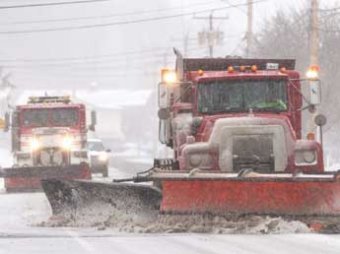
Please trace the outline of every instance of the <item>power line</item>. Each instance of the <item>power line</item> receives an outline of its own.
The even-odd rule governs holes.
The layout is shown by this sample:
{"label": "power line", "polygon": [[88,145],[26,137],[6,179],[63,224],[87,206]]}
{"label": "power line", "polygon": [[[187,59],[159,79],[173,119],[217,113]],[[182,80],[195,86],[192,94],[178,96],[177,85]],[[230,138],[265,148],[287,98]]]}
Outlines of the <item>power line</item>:
{"label": "power line", "polygon": [[150,68],[155,70],[155,66],[162,66],[162,59],[146,62],[137,62],[129,65],[116,63],[112,63],[108,65],[96,66],[81,66],[76,68],[72,67],[60,68],[43,68],[45,67],[39,68],[17,68],[13,67],[10,69],[5,69],[8,70],[13,71],[21,73],[42,73],[40,74],[47,73],[101,73],[109,71],[112,72],[117,72],[124,71],[130,73],[136,70],[142,70]]}
{"label": "power line", "polygon": [[208,45],[209,53],[209,57],[213,57],[213,52],[215,44],[217,44],[218,41],[221,41],[222,33],[219,31],[214,29],[213,24],[214,19],[222,20],[229,19],[228,17],[215,17],[213,16],[213,12],[212,12],[206,17],[198,17],[194,16],[193,18],[195,19],[199,19],[208,20],[209,22],[209,30],[208,32],[204,31],[204,30],[200,32],[200,34],[203,38],[202,39],[207,42],[206,44]]}
{"label": "power line", "polygon": [[69,68],[63,69],[45,69],[42,71],[39,69],[10,69],[10,73],[18,78],[25,76],[35,76],[40,77],[38,76],[58,77],[70,75],[73,76],[90,76],[95,75],[99,76],[104,76],[108,74],[112,75],[113,74],[126,74],[124,75],[132,74],[138,72],[145,72],[149,70],[152,70],[158,73],[158,69],[163,66],[161,59],[156,62],[150,62],[143,64],[144,63],[136,64],[138,63],[128,66],[123,66],[118,64],[109,66],[103,66],[106,68],[98,68],[90,67],[78,69]]}
{"label": "power line", "polygon": [[[120,13],[113,13],[105,15],[93,16],[86,16],[69,18],[51,19],[42,20],[28,21],[23,21],[11,22],[1,23],[0,26],[7,25],[29,24],[53,23],[69,21],[79,21],[83,20],[102,19],[120,17],[135,15],[140,15],[144,14],[157,13],[167,11],[175,10],[179,9],[183,9],[183,7],[184,6],[175,6],[177,7],[165,8],[161,8],[149,10],[145,10],[135,11]],[[184,7],[185,8],[191,8],[197,6],[206,5],[210,5],[214,3],[216,3],[216,1],[212,2],[205,2],[207,1],[202,2],[188,5]]]}
{"label": "power line", "polygon": [[[239,7],[235,7],[235,8],[244,14],[247,15],[247,12],[242,9]],[[226,4],[231,5],[230,1],[226,0],[222,0],[222,1],[228,3]]]}
{"label": "power line", "polygon": [[[0,58],[0,67],[6,64],[16,63],[23,64],[33,64],[33,66],[48,65],[56,65],[69,64],[68,66],[72,64],[76,65],[81,64],[91,64],[111,62],[123,60],[127,60],[131,62],[145,60],[146,55],[149,58],[156,59],[164,57],[164,52],[170,51],[172,48],[170,45],[165,47],[160,47],[146,48],[138,50],[125,51],[121,52],[116,52],[105,54],[100,55],[84,56],[68,57],[52,58],[22,58],[6,59]],[[229,39],[232,38],[236,38],[240,37],[240,34],[232,34],[225,37]],[[202,47],[198,47],[196,49],[203,49]],[[26,65],[22,65],[19,67],[26,67]],[[192,38],[192,42],[197,39]],[[12,64],[7,67],[11,68]],[[17,65],[12,67],[18,67]]]}
{"label": "power line", "polygon": [[317,27],[315,28],[323,32],[330,33],[339,33],[340,32],[340,28],[336,29],[331,29],[319,27]]}
{"label": "power line", "polygon": [[336,8],[322,9],[317,9],[321,12],[330,12],[340,10],[340,7],[334,7]]}
{"label": "power line", "polygon": [[[107,27],[121,25],[134,24],[147,22],[174,18],[187,16],[192,15],[196,13],[203,13],[207,12],[223,10],[232,8],[240,6],[244,6],[249,3],[244,3],[240,4],[231,5],[226,7],[213,8],[199,11],[176,14],[159,16],[160,17],[146,18],[138,19],[125,21],[121,21],[111,22],[99,24],[95,24],[75,26],[69,26],[53,28],[47,28],[24,30],[1,31],[0,34],[5,34],[9,35],[14,34],[19,34],[42,33],[47,32],[66,31],[88,29],[102,27]],[[255,4],[267,1],[269,0],[258,0],[256,1],[252,1],[252,4]]]}
{"label": "power line", "polygon": [[70,5],[79,4],[90,3],[101,2],[112,1],[110,0],[79,0],[75,1],[59,2],[53,2],[37,4],[28,4],[16,5],[0,6],[0,10],[5,9],[12,9],[23,8],[42,7],[54,6],[65,5]]}
{"label": "power line", "polygon": [[143,56],[138,56],[131,58],[124,58],[102,59],[83,62],[44,62],[18,63],[20,64],[14,63],[1,63],[0,66],[2,68],[26,70],[44,69],[45,70],[76,70],[87,69],[92,70],[90,69],[111,68],[129,68],[134,65],[142,66],[145,67],[145,64],[158,63],[163,59],[164,55],[157,54],[159,55],[152,55],[147,57]]}
{"label": "power line", "polygon": [[154,47],[156,48],[151,48],[139,50],[132,51],[118,52],[100,55],[88,56],[72,57],[52,58],[30,59],[26,58],[22,59],[0,59],[0,62],[8,62],[6,63],[12,62],[33,63],[55,62],[82,61],[89,61],[98,59],[102,59],[116,57],[126,57],[136,55],[142,55],[151,53],[155,53],[157,54],[170,48],[171,47]]}
{"label": "power line", "polygon": [[115,66],[120,67],[125,67],[121,65],[124,65],[128,63],[128,66],[132,66],[134,64],[138,64],[140,65],[148,63],[157,62],[161,61],[163,57],[159,55],[159,57],[146,60],[144,60],[146,59],[141,57],[135,60],[139,60],[137,61],[130,61],[130,64],[126,61],[113,60],[109,61],[95,62],[91,62],[69,63],[60,63],[32,65],[2,65],[0,66],[4,68],[15,69],[68,69],[72,68],[72,70],[77,69],[81,69],[88,68],[86,69],[97,68],[109,68],[107,67],[114,68]]}
{"label": "power line", "polygon": [[324,19],[325,18],[331,18],[340,14],[340,11],[335,11],[333,12],[322,13],[321,12],[320,17]]}
{"label": "power line", "polygon": [[19,79],[17,80],[23,79],[27,80],[28,79],[37,79],[35,80],[44,79],[49,79],[53,80],[64,79],[91,79],[96,78],[96,79],[117,78],[127,78],[127,74],[133,74],[133,77],[138,76],[145,76],[154,75],[152,76],[158,75],[158,71],[138,71],[128,72],[124,71],[126,72],[116,72],[104,73],[97,74],[99,73],[84,73],[80,74],[70,73],[63,73],[63,75],[55,75],[57,74],[45,76],[47,75],[32,75],[22,74],[15,79]]}

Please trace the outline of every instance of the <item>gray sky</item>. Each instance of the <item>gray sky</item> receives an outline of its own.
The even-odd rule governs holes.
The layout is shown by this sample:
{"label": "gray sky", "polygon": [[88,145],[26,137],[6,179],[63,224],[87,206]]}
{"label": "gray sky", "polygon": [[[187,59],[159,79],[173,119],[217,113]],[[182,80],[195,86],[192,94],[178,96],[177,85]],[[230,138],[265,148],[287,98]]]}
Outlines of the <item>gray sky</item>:
{"label": "gray sky", "polygon": [[[191,13],[196,12],[198,17],[207,16],[210,12],[200,12],[216,8],[224,8],[231,5],[243,5],[247,0],[232,0],[228,1],[214,0],[173,0],[169,1],[161,0],[127,1],[117,0],[98,3],[15,9],[0,9],[0,64],[12,73],[12,80],[18,87],[69,88],[87,88],[92,84],[96,84],[105,89],[147,87],[154,87],[157,81],[159,68],[164,65],[173,66],[173,60],[172,47],[176,47],[183,51],[186,40],[188,55],[193,57],[208,56],[207,47],[198,46],[197,36],[198,32],[207,28],[208,24],[207,20],[194,19]],[[240,53],[245,45],[243,40],[246,26],[246,5],[235,8],[222,9],[214,12],[215,16],[223,17],[227,16],[228,20],[216,20],[213,25],[224,33],[224,42],[215,48],[215,56],[221,56]],[[254,27],[256,32],[266,24],[266,20],[278,10],[289,10],[289,8],[303,8],[307,0],[264,0],[254,5]],[[152,19],[179,14],[190,14],[184,16],[160,20],[78,30],[20,34],[5,34],[2,32],[44,29],[121,22],[129,22],[144,19]],[[62,0],[2,0],[0,6],[30,3],[62,2]],[[336,2],[332,0],[321,1],[321,7]],[[76,20],[56,21],[54,20],[80,18]],[[45,61],[30,61],[37,59],[49,59]]]}

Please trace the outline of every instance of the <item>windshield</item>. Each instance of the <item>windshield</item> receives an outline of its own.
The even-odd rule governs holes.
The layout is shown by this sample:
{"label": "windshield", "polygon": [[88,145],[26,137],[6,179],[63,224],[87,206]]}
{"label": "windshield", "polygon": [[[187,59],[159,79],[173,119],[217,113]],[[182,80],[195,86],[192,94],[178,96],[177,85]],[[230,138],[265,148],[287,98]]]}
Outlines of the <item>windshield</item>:
{"label": "windshield", "polygon": [[88,142],[88,149],[91,151],[103,151],[105,150],[104,146],[102,142],[90,142],[92,141]]}
{"label": "windshield", "polygon": [[287,93],[286,89],[287,85],[285,80],[224,80],[222,81],[217,81],[201,83],[198,84],[198,111],[201,113],[213,114],[213,113],[236,112],[248,112],[251,108],[255,111],[287,111]]}
{"label": "windshield", "polygon": [[53,125],[62,126],[71,126],[75,125],[78,121],[78,113],[76,109],[69,109],[63,108],[65,109],[55,109],[51,110],[51,121]]}
{"label": "windshield", "polygon": [[58,126],[73,126],[77,125],[79,116],[78,115],[78,110],[75,108],[61,108],[55,109],[27,109],[23,110],[22,115],[22,125],[26,127],[37,127]]}
{"label": "windshield", "polygon": [[22,117],[23,125],[26,126],[48,126],[48,120],[49,110],[45,109],[41,109],[37,110],[36,109],[32,110],[25,110],[23,113]]}

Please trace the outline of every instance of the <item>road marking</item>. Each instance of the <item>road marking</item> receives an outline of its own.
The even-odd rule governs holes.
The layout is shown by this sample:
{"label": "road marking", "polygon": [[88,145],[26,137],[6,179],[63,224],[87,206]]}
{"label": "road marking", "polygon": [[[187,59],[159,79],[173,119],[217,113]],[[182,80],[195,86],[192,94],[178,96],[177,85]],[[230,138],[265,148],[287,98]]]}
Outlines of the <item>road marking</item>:
{"label": "road marking", "polygon": [[97,253],[96,249],[87,241],[82,238],[81,237],[77,232],[73,231],[71,231],[67,230],[66,233],[72,237],[81,247],[89,253]]}

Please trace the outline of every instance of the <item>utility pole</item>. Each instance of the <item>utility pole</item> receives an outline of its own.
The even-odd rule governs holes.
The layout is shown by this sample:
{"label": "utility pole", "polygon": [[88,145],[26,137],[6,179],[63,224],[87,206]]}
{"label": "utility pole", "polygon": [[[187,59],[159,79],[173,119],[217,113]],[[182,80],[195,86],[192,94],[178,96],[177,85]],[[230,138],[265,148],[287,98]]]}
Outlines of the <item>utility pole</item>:
{"label": "utility pole", "polygon": [[310,65],[318,65],[319,61],[318,62],[319,54],[319,28],[318,9],[318,0],[311,0],[311,8],[310,27]]}
{"label": "utility pole", "polygon": [[253,38],[253,0],[248,0],[247,3],[248,8],[247,11],[247,24],[246,41],[246,56],[249,57],[251,53]]}
{"label": "utility pole", "polygon": [[189,32],[187,32],[184,36],[183,45],[184,43],[183,47],[184,51],[183,52],[183,56],[187,56],[188,51],[189,37]]}
{"label": "utility pole", "polygon": [[[318,0],[311,0],[310,13],[310,39],[309,43],[310,59],[310,66],[315,65],[317,66],[319,63],[319,26],[318,11],[319,5]],[[317,107],[315,107],[310,111],[311,115],[309,127],[309,132],[316,134],[317,127],[314,121],[314,120],[318,114],[318,112]],[[320,89],[318,88],[313,86],[316,86],[316,84],[313,85],[311,80],[309,86],[311,90],[312,91],[316,91]],[[319,139],[322,143],[322,136],[321,129],[320,127]],[[313,95],[316,92],[312,92]]]}
{"label": "utility pole", "polygon": [[194,16],[194,19],[201,19],[208,20],[209,22],[209,28],[208,32],[204,31],[200,32],[199,35],[201,41],[202,39],[202,43],[207,43],[209,51],[209,57],[213,57],[214,49],[214,45],[215,47],[216,43],[222,40],[223,34],[222,32],[216,31],[214,30],[213,21],[216,20],[224,20],[229,18],[227,17],[215,17],[213,16],[213,12],[211,12],[208,17],[198,17]]}
{"label": "utility pole", "polygon": [[[213,33],[213,12],[211,12],[209,16],[209,35],[212,35]],[[209,47],[209,56],[212,57],[213,57],[213,49],[214,43],[210,41],[212,40],[212,39],[208,37],[209,41],[208,45]]]}

